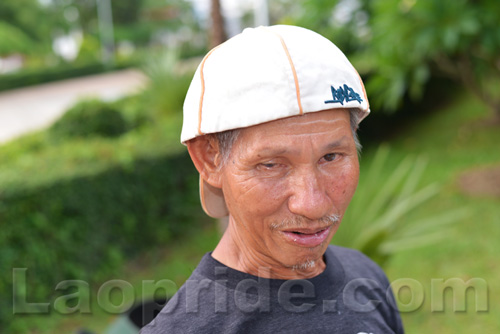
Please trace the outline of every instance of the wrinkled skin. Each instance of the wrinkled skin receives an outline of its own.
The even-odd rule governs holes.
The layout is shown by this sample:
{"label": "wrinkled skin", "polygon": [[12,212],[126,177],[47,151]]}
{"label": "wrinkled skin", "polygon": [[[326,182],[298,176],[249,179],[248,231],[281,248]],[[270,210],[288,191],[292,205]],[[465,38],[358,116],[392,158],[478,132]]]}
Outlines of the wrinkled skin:
{"label": "wrinkled skin", "polygon": [[[309,278],[320,274],[325,268],[323,256],[356,189],[359,173],[358,157],[354,139],[351,133],[349,111],[338,109],[307,114],[274,121],[243,129],[233,145],[229,160],[222,168],[216,168],[221,161],[217,143],[203,135],[187,145],[195,164],[205,180],[214,187],[222,188],[227,206],[230,212],[229,225],[212,256],[219,261],[234,269],[261,277],[286,279]],[[324,217],[336,215],[340,218],[337,223]]]}

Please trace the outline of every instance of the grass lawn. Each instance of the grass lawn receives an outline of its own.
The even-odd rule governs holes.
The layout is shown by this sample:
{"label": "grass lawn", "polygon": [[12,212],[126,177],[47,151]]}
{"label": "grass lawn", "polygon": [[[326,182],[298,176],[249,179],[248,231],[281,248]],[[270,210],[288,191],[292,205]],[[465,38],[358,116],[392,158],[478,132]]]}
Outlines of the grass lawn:
{"label": "grass lawn", "polygon": [[[470,96],[462,95],[447,106],[403,128],[399,135],[390,141],[389,166],[395,165],[408,155],[422,156],[429,161],[421,181],[423,185],[438,181],[442,186],[441,193],[411,214],[416,217],[427,217],[437,212],[458,208],[468,208],[469,214],[466,218],[442,229],[443,238],[438,242],[419,248],[401,252],[392,257],[387,264],[386,271],[391,281],[402,279],[413,279],[417,287],[413,292],[419,289],[426,295],[419,308],[403,313],[403,320],[407,333],[494,333],[500,326],[498,299],[500,295],[500,266],[498,261],[500,232],[500,198],[467,195],[460,189],[459,180],[464,172],[482,167],[500,164],[500,127],[487,125],[482,121],[489,116],[484,106]],[[175,241],[161,249],[156,249],[129,263],[119,278],[132,283],[139,298],[143,294],[141,281],[168,279],[173,282],[172,290],[181,285],[195,267],[204,252],[212,249],[219,238],[214,224],[198,232]],[[30,316],[22,320],[40,329],[31,333],[69,333],[83,326],[101,334],[117,317],[98,309],[94,299],[92,303],[93,314],[65,316],[54,314],[50,316]],[[489,300],[487,312],[477,312],[473,289],[467,291],[466,311],[454,311],[452,307],[460,304],[460,300],[453,302],[452,291],[446,291],[445,296],[431,295],[431,281],[438,279],[448,280],[454,278],[466,281],[472,278],[478,278],[487,285]],[[367,145],[361,161],[361,174],[370,163],[376,151],[376,146]],[[407,304],[411,302],[409,291],[401,289],[400,300]],[[432,311],[439,303],[439,298],[444,298],[444,311]],[[392,170],[387,167],[380,179],[390,178]],[[343,228],[348,228],[349,221],[343,221]]]}
{"label": "grass lawn", "polygon": [[[498,255],[500,251],[500,198],[485,195],[475,196],[466,195],[460,185],[460,179],[465,172],[490,166],[500,166],[500,151],[498,147],[500,140],[500,127],[488,125],[483,121],[488,118],[488,113],[478,101],[465,95],[458,98],[442,110],[409,126],[404,133],[391,142],[393,160],[398,161],[408,154],[415,154],[425,156],[429,163],[423,178],[424,182],[440,182],[443,187],[441,193],[429,203],[423,211],[415,214],[424,217],[429,214],[425,211],[436,212],[453,208],[468,208],[469,214],[466,218],[443,230],[443,240],[425,247],[399,253],[391,259],[387,269],[387,273],[391,281],[401,278],[410,278],[419,281],[425,294],[425,299],[420,308],[414,311],[402,314],[407,333],[469,333],[473,332],[494,333],[500,328],[498,298],[500,294]],[[489,310],[485,312],[476,312],[476,303],[474,299],[474,290],[467,291],[466,311],[454,311],[453,306],[460,306],[459,296],[454,303],[451,289],[442,294],[431,295],[431,283],[433,279],[449,279],[457,278],[466,282],[473,278],[479,278],[488,286]],[[440,299],[444,299],[444,311],[432,311],[431,307],[439,305]],[[410,294],[401,290],[401,298],[409,302]]]}

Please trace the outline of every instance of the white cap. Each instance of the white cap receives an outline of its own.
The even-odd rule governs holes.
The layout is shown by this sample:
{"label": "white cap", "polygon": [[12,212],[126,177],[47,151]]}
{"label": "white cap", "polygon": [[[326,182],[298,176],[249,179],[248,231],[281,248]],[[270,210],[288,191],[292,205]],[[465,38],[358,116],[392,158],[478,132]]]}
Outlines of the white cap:
{"label": "white cap", "polygon": [[[205,57],[197,69],[186,96],[184,104],[184,117],[181,138],[182,143],[201,135],[246,127],[288,117],[335,108],[359,109],[359,122],[369,114],[369,105],[363,83],[357,72],[342,52],[332,42],[320,35],[307,29],[294,26],[279,25],[269,27],[247,28],[240,34],[211,50]],[[209,185],[200,178],[200,195],[203,208],[207,214],[213,217],[225,217],[228,213],[222,191]]]}

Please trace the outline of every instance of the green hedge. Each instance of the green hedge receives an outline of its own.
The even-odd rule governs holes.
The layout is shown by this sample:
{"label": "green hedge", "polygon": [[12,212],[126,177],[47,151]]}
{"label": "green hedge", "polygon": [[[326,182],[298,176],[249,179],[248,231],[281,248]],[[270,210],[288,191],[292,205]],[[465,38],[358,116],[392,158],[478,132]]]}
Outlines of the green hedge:
{"label": "green hedge", "polygon": [[70,279],[76,279],[94,282],[104,278],[117,271],[125,260],[154,245],[162,245],[197,225],[203,219],[199,203],[197,175],[187,153],[165,156],[153,159],[135,161],[132,166],[114,168],[95,176],[77,178],[39,188],[2,193],[0,209],[2,255],[0,259],[0,268],[8,268],[1,277],[0,288],[1,318],[6,319],[11,313],[11,286],[12,268],[28,268],[27,283],[30,301],[47,301],[59,281]]}
{"label": "green hedge", "polygon": [[[188,233],[208,221],[199,204],[198,175],[186,151],[178,142],[181,123],[181,104],[187,89],[187,75],[176,75],[173,70],[177,66],[175,61],[154,68],[154,74],[162,80],[152,80],[146,91],[111,103],[89,100],[79,102],[48,130],[33,134],[0,147],[0,221],[2,228],[0,232],[0,267],[4,271],[0,278],[0,332],[14,332],[24,322],[20,317],[12,318],[12,268],[27,268],[27,298],[29,302],[49,302],[57,295],[55,288],[59,281],[73,279],[84,280],[92,284],[119,277],[126,262],[145,251],[160,248],[178,236]],[[24,73],[0,77],[0,90],[104,70],[100,64],[84,68],[50,69],[42,73]]]}
{"label": "green hedge", "polygon": [[17,72],[9,74],[4,74],[0,75],[0,91],[3,91],[28,86],[34,85],[88,75],[96,74],[109,71],[127,68],[136,65],[134,62],[119,62],[112,66],[106,66],[100,63],[90,63],[78,65],[69,64],[61,65],[54,67],[49,67],[42,69],[27,69]]}

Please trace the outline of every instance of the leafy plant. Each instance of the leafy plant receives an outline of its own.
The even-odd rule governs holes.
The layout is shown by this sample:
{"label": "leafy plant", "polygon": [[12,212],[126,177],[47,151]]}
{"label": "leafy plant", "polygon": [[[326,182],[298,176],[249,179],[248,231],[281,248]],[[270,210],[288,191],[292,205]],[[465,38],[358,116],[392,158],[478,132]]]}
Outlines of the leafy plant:
{"label": "leafy plant", "polygon": [[500,3],[496,1],[483,1],[479,3],[465,0],[445,0],[439,1],[429,0],[413,1],[386,0],[373,2],[372,9],[371,29],[372,37],[364,53],[364,57],[371,60],[371,76],[367,86],[375,106],[384,107],[388,110],[396,110],[401,103],[403,96],[407,94],[414,99],[420,99],[425,86],[432,76],[440,76],[454,80],[475,95],[493,111],[496,118],[500,122],[500,101],[496,90],[491,88],[491,82],[500,79],[499,57],[500,37],[497,27],[500,16]]}
{"label": "leafy plant", "polygon": [[14,26],[9,24],[6,22],[0,21],[0,56],[5,55],[16,53],[30,53],[32,47],[35,42],[27,35],[21,30]]}
{"label": "leafy plant", "polygon": [[[63,31],[69,26],[62,13],[63,8],[54,1],[44,6],[40,1],[34,0],[1,0],[0,5],[0,30],[4,30],[4,34],[0,33],[0,45],[6,44],[15,43],[16,47],[24,45],[21,49],[10,51],[15,51],[23,53],[35,54],[46,53],[50,52],[53,37],[56,31]],[[25,50],[25,46],[29,46],[29,50]],[[16,41],[19,37],[20,41]]]}
{"label": "leafy plant", "polygon": [[296,23],[319,32],[334,42],[346,53],[360,73],[366,79],[366,86],[372,107],[388,112],[397,112],[408,97],[415,101],[422,100],[426,86],[433,78],[440,77],[455,81],[477,97],[494,113],[494,121],[500,122],[500,99],[497,94],[498,86],[494,84],[500,77],[500,36],[498,25],[500,18],[500,2],[495,0],[476,1],[466,0],[338,0],[334,1],[320,0],[302,0],[298,2],[302,8],[294,16]]}
{"label": "leafy plant", "polygon": [[187,68],[182,68],[179,62],[178,53],[174,50],[170,50],[165,53],[151,58],[144,67],[143,70],[150,80],[148,88],[143,94],[145,106],[148,106],[153,115],[158,117],[171,115],[175,113],[181,113],[185,96],[192,78],[194,70]]}
{"label": "leafy plant", "polygon": [[463,209],[454,209],[433,216],[411,221],[408,217],[413,211],[419,208],[439,193],[440,187],[436,184],[419,187],[420,180],[427,163],[421,158],[408,157],[396,166],[388,179],[379,178],[387,166],[387,161],[390,151],[388,147],[382,145],[378,150],[368,171],[360,181],[359,188],[350,205],[343,219],[343,226],[334,237],[333,243],[358,249],[382,265],[394,254],[400,251],[420,247],[439,240],[444,236],[443,228],[448,228],[448,225],[464,217],[468,213]]}

